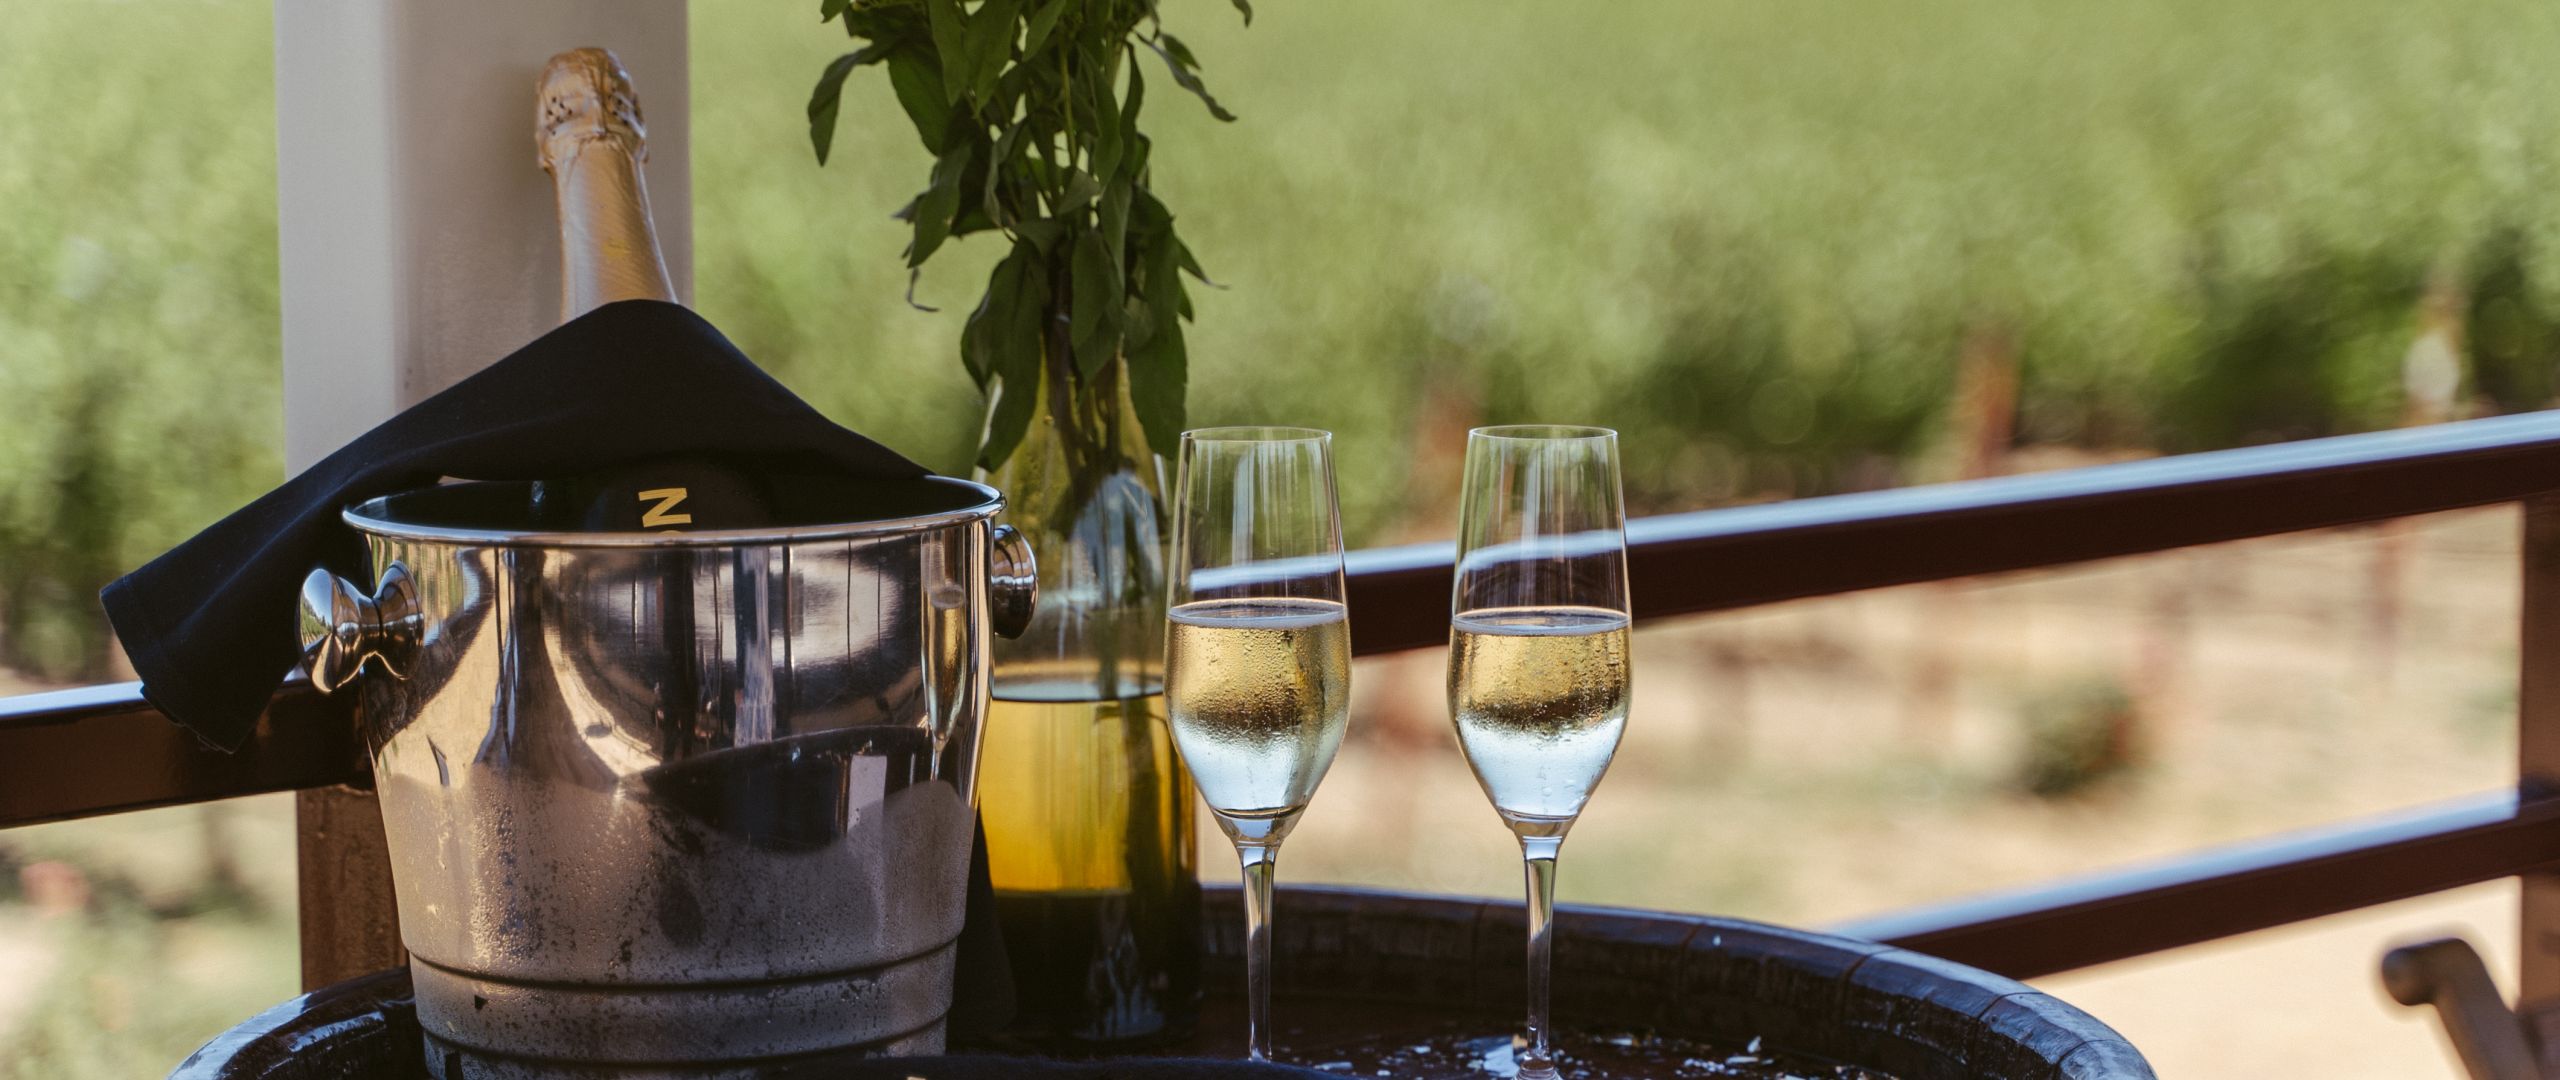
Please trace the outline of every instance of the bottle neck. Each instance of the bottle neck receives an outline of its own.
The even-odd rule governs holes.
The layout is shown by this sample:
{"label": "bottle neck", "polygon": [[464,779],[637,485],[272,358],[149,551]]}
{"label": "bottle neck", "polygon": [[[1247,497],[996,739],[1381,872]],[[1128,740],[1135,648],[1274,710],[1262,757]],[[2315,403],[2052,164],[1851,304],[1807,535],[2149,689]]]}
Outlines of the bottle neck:
{"label": "bottle neck", "polygon": [[543,166],[553,177],[562,255],[562,317],[565,322],[607,303],[631,299],[677,300],[652,225],[642,164],[646,157],[645,129],[628,79],[608,52],[586,48],[556,57],[542,75],[537,137]]}

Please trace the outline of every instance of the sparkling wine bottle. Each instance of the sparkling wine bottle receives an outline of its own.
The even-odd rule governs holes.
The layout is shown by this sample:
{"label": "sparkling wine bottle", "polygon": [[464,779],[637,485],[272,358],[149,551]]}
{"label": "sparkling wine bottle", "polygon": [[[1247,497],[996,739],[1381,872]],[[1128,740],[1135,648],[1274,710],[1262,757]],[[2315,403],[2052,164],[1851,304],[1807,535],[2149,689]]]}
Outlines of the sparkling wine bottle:
{"label": "sparkling wine bottle", "polygon": [[[553,179],[560,237],[562,321],[625,299],[678,302],[652,223],[643,167],[647,157],[646,128],[630,78],[610,51],[584,47],[551,58],[537,82],[536,144],[539,164]],[[537,482],[533,492],[533,520],[546,526],[587,531],[666,531],[748,527],[769,522],[769,500],[753,477],[715,463],[689,459],[660,459]]]}
{"label": "sparkling wine bottle", "polygon": [[991,706],[981,744],[979,791],[994,890],[1017,994],[1017,1014],[1003,1048],[1079,1053],[1123,1052],[1180,1040],[1194,1028],[1199,998],[1200,895],[1196,867],[1192,785],[1172,743],[1163,690],[1166,510],[1158,470],[1115,360],[1095,379],[1079,382],[1062,354],[1045,366],[1036,384],[1040,405],[1021,444],[985,479],[1007,493],[1009,517],[1037,554],[1042,602],[1021,639],[995,642]]}

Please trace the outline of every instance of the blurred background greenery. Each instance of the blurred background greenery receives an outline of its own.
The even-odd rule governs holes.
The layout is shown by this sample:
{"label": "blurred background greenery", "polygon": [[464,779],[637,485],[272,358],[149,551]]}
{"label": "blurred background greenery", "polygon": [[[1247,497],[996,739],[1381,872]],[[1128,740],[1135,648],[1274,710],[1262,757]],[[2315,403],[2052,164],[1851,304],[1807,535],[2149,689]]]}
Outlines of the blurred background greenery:
{"label": "blurred background greenery", "polygon": [[[2560,10],[2525,0],[2487,0],[2416,10],[2375,0],[2153,0],[2119,5],[1631,0],[1581,9],[1511,0],[1466,5],[1290,0],[1247,30],[1219,3],[1170,5],[1241,121],[1221,125],[1189,107],[1154,110],[1161,186],[1223,290],[1202,297],[1192,404],[1199,423],[1286,419],[1340,432],[1349,528],[1360,540],[1432,530],[1401,508],[1437,508],[1414,421],[1600,420],[1625,431],[1633,499],[1653,510],[1877,486],[1930,475],[1968,345],[2012,358],[2022,443],[2179,451],[2389,426],[2403,416],[2401,364],[2435,294],[2471,348],[2474,395],[2497,409],[2540,407],[2560,355],[2560,200],[2550,200],[2560,108],[2544,77],[2560,41]],[[279,479],[270,10],[253,0],[145,4],[8,2],[10,32],[0,39],[1,399],[17,404],[0,438],[0,638],[13,665],[48,675],[95,675],[111,661],[88,599],[95,587]],[[978,295],[992,247],[935,262],[908,308],[895,209],[927,168],[875,71],[856,78],[835,165],[814,165],[800,107],[817,70],[845,44],[806,4],[707,0],[694,6],[698,305],[779,376],[837,418],[949,470],[965,466],[979,408],[955,355],[959,319]]]}
{"label": "blurred background greenery", "polygon": [[[2000,445],[2109,455],[2189,450],[2392,426],[2409,419],[2412,342],[2449,341],[2463,366],[2453,412],[2539,408],[2551,401],[2560,354],[2559,7],[2528,0],[2412,5],[2375,0],[2145,0],[2105,5],[2009,0],[1628,0],[1580,5],[1507,0],[1267,0],[1250,30],[1220,1],[1166,4],[1237,124],[1171,102],[1151,111],[1159,186],[1223,291],[1202,290],[1192,352],[1194,422],[1290,421],[1338,431],[1346,518],[1355,544],[1444,536],[1452,435],[1477,422],[1598,421],[1625,432],[1630,498],[1643,510],[1681,509],[1967,475],[1972,364],[1989,371]],[[270,7],[262,0],[0,3],[0,664],[34,684],[114,675],[94,589],[281,479]],[[801,107],[821,65],[845,47],[811,2],[693,3],[697,306],[777,375],[837,419],[948,470],[967,462],[979,406],[955,356],[959,324],[997,250],[967,243],[933,262],[908,308],[895,209],[928,167],[875,71],[854,79],[833,165],[814,165]],[[118,927],[201,908],[289,942],[289,899],[206,872],[96,909]],[[221,1005],[227,1017],[290,992],[289,955]],[[130,949],[179,949],[160,936],[98,932]],[[81,1075],[7,1060],[0,1076]],[[12,836],[18,863],[50,840]]]}

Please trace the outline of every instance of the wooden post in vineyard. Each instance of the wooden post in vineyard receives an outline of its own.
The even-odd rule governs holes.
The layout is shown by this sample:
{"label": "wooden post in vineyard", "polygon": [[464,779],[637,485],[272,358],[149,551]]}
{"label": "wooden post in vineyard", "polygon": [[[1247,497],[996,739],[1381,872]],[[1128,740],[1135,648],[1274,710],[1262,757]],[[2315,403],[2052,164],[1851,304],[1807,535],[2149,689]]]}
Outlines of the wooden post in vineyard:
{"label": "wooden post in vineyard", "polygon": [[[2406,428],[2462,419],[2470,412],[2462,394],[2470,382],[2465,323],[2469,296],[2456,259],[2442,258],[2431,273],[2418,309],[2418,330],[2401,362],[2403,402],[2400,426]],[[2386,522],[2376,530],[2369,570],[2362,644],[2357,665],[2362,677],[2387,691],[2396,680],[2400,629],[2405,619],[2409,568],[2416,549],[2417,528],[2413,520],[2402,518]]]}
{"label": "wooden post in vineyard", "polygon": [[[1961,344],[1956,381],[1950,400],[1947,438],[1955,455],[1957,480],[1983,479],[2005,474],[2014,440],[2020,376],[2015,333],[1998,320],[1980,320],[1967,331]],[[1917,746],[1942,744],[1952,731],[1956,706],[1956,670],[1966,645],[1973,599],[1965,582],[1951,582],[1930,586],[1922,607],[1928,631],[1913,642],[1902,707],[1906,739]]]}

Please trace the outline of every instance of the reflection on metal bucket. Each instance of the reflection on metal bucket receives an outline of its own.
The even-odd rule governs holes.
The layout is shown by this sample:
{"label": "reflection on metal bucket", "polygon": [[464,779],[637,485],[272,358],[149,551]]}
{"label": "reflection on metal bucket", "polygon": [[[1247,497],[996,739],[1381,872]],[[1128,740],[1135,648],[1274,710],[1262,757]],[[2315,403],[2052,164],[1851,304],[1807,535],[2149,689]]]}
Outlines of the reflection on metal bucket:
{"label": "reflection on metal bucket", "polygon": [[753,1076],[794,1061],[941,1048],[972,835],[977,736],[985,707],[990,568],[1010,570],[1015,553],[989,519],[1001,503],[986,488],[939,480],[948,506],[886,522],[695,534],[563,534],[505,530],[503,508],[524,505],[521,485],[456,485],[377,500],[350,511],[386,581],[377,596],[319,577],[307,592],[314,667],[358,682],[431,1070],[438,1077]]}

